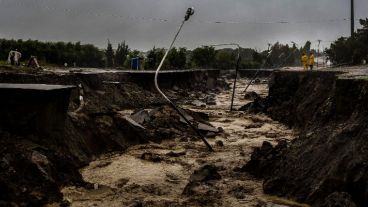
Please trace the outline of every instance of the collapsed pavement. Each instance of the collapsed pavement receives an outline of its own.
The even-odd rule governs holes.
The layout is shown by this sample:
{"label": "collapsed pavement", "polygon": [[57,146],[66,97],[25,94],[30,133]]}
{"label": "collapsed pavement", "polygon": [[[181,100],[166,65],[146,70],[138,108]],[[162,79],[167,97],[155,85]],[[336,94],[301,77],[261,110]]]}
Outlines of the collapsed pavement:
{"label": "collapsed pavement", "polygon": [[[161,107],[152,109],[150,111],[146,110],[142,110],[125,117],[133,125],[138,127],[142,130],[148,135],[150,135],[150,141],[154,141],[159,142],[162,140],[172,138],[170,139],[175,139],[176,137],[185,135],[189,138],[190,137],[196,137],[195,132],[189,127],[185,121],[172,107],[166,105]],[[182,109],[179,108],[186,118],[194,127],[206,136],[214,134],[215,135],[220,132],[220,129],[213,127],[208,121],[208,115],[200,113]]]}

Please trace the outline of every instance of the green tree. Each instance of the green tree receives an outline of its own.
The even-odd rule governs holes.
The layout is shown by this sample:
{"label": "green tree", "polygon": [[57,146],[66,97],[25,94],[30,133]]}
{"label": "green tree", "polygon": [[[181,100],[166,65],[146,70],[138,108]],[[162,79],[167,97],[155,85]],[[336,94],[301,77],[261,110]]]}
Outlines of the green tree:
{"label": "green tree", "polygon": [[237,51],[230,49],[222,49],[224,50],[219,50],[216,52],[215,59],[215,63],[214,67],[220,69],[233,69],[236,67],[237,55]]}
{"label": "green tree", "polygon": [[264,61],[265,57],[263,54],[256,51],[255,50],[252,56],[253,61],[258,63],[262,63]]}
{"label": "green tree", "polygon": [[157,62],[156,57],[156,49],[154,45],[153,49],[149,50],[147,54],[147,57],[145,63],[145,67],[148,69],[152,69],[156,66]]}
{"label": "green tree", "polygon": [[335,64],[360,64],[364,59],[367,60],[368,58],[368,19],[360,19],[360,23],[363,27],[357,31],[352,37],[347,38],[341,37],[331,44],[330,48],[326,50],[326,54],[327,54],[329,59]]}
{"label": "green tree", "polygon": [[177,69],[181,69],[185,68],[186,64],[186,60],[187,52],[186,48],[179,48],[179,50],[178,51],[175,47],[173,48],[172,48],[168,54],[168,57],[167,57],[170,67],[170,68]]}
{"label": "green tree", "polygon": [[[156,51],[156,64],[154,68],[155,70],[159,65],[160,63],[166,52],[167,51],[163,48],[157,48]],[[165,61],[162,67],[163,71],[164,70],[168,69],[168,63],[169,62]]]}
{"label": "green tree", "polygon": [[[270,49],[270,53],[265,63],[265,67],[271,67],[269,68],[280,67],[291,66],[300,65],[300,54],[301,54],[300,50],[304,50],[304,48],[309,51],[311,45],[310,41],[307,41],[304,47],[299,50],[294,43],[291,48],[288,44],[284,45],[279,43],[279,42],[275,43]],[[263,54],[264,58],[267,57],[268,52],[264,50]]]}
{"label": "green tree", "polygon": [[207,46],[203,47],[197,48],[193,50],[191,59],[194,65],[198,67],[204,68],[208,68],[213,67],[215,62],[216,56],[216,52],[214,47],[210,47]]}
{"label": "green tree", "polygon": [[67,42],[69,43],[61,42],[42,42],[35,40],[12,40],[0,39],[0,57],[2,60],[6,60],[10,50],[18,49],[22,53],[22,57],[21,61],[27,62],[30,56],[37,56],[38,60],[41,65],[46,64],[58,65],[62,66],[65,62],[72,66],[75,61],[77,66],[82,67],[104,67],[104,53],[96,47],[92,45],[81,45],[80,42],[75,43]]}
{"label": "green tree", "polygon": [[129,49],[128,45],[124,42],[123,43],[119,43],[115,54],[115,65],[119,67],[124,67],[124,65],[125,63],[130,50]]}
{"label": "green tree", "polygon": [[[153,47],[153,49],[149,50],[147,54],[147,57],[145,63],[145,68],[148,69],[156,69],[159,65],[165,53],[165,49],[161,48],[157,48]],[[167,61],[163,64],[162,69],[164,70],[168,68],[168,63]]]}
{"label": "green tree", "polygon": [[311,50],[311,42],[309,41],[307,41],[304,46],[303,48],[303,52],[307,53],[308,54]]}
{"label": "green tree", "polygon": [[105,52],[106,58],[106,66],[109,67],[113,67],[114,63],[114,52],[112,46],[112,45],[108,39],[108,43],[107,48]]}

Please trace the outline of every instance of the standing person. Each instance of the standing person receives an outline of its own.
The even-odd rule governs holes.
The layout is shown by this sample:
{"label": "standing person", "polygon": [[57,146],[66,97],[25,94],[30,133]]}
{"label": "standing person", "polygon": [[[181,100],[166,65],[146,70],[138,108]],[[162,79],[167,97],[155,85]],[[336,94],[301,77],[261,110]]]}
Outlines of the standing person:
{"label": "standing person", "polygon": [[301,59],[302,65],[303,63],[304,70],[308,70],[308,56],[304,53],[303,52]]}
{"label": "standing person", "polygon": [[14,65],[14,61],[15,51],[11,50],[9,53],[8,58],[8,63],[12,65]]}
{"label": "standing person", "polygon": [[20,64],[20,60],[22,56],[22,55],[16,48],[16,51],[14,51],[14,62],[16,66],[19,66]]}
{"label": "standing person", "polygon": [[310,52],[309,61],[310,70],[313,70],[315,60],[313,52]]}

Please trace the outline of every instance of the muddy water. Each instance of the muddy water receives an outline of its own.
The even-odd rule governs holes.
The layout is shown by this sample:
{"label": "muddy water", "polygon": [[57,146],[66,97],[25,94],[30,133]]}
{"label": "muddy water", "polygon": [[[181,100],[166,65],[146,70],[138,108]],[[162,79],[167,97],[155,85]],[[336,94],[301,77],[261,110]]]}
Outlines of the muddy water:
{"label": "muddy water", "polygon": [[[225,133],[209,140],[210,144],[214,146],[215,152],[210,154],[200,141],[191,141],[183,142],[178,139],[165,141],[160,144],[150,144],[134,146],[130,148],[123,154],[106,155],[95,161],[81,171],[85,181],[92,183],[94,187],[91,189],[79,188],[71,186],[63,189],[65,199],[71,202],[72,206],[141,206],[190,206],[266,206],[270,207],[287,206],[302,206],[302,205],[264,195],[262,191],[262,182],[245,173],[234,171],[235,168],[243,166],[249,159],[253,148],[261,145],[263,141],[269,141],[275,143],[280,140],[293,140],[293,132],[286,127],[264,115],[253,115],[240,112],[229,112],[230,97],[231,91],[225,91],[216,95],[217,105],[202,108],[189,105],[182,107],[207,113],[210,117],[210,121],[214,126],[223,128]],[[193,171],[204,164],[213,164],[217,166],[222,179],[217,181],[203,184],[195,195],[188,196],[181,193],[188,182],[189,177]],[[240,106],[250,101],[243,98],[246,80],[239,80],[239,87],[236,92],[235,105]],[[267,96],[267,84],[251,86],[248,91],[255,91],[263,96]],[[158,162],[142,160],[141,155],[146,152],[152,153],[161,157]],[[170,151],[181,155],[177,157],[167,156]],[[224,142],[224,146],[215,145],[220,141]]]}

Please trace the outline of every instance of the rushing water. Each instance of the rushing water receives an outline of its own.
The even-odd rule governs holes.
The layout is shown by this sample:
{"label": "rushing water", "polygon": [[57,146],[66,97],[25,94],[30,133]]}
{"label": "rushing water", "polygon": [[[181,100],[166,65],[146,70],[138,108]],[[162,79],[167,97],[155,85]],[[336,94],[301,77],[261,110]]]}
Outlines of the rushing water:
{"label": "rushing water", "polygon": [[[262,189],[262,180],[256,179],[246,173],[234,173],[234,168],[243,166],[249,159],[254,147],[260,146],[265,140],[274,143],[281,140],[291,141],[294,136],[293,132],[283,125],[262,114],[255,115],[237,111],[229,112],[231,90],[216,95],[216,105],[204,107],[197,107],[188,105],[182,107],[209,114],[211,124],[224,129],[225,133],[208,140],[215,149],[215,153],[208,153],[202,142],[190,140],[185,142],[174,139],[164,141],[160,144],[149,144],[130,147],[126,152],[103,156],[81,170],[84,179],[94,185],[93,189],[80,188],[71,186],[63,189],[64,197],[71,202],[72,206],[127,206],[137,201],[146,206],[195,206],[202,199],[207,199],[215,201],[208,206],[253,206],[282,207],[286,206],[297,207],[307,206],[290,201],[265,195]],[[188,178],[194,170],[206,163],[210,163],[220,167],[222,179],[210,185],[200,186],[197,197],[183,196],[182,193],[184,188],[188,182]],[[250,101],[244,99],[244,87],[247,80],[240,80],[234,103],[238,107]],[[153,162],[140,159],[141,155],[146,152],[157,154],[163,159],[159,162]],[[267,96],[267,84],[250,86],[249,91],[254,91],[263,96]],[[177,157],[167,157],[166,154],[172,151],[185,155]],[[222,147],[215,145],[220,141],[225,145]]]}

